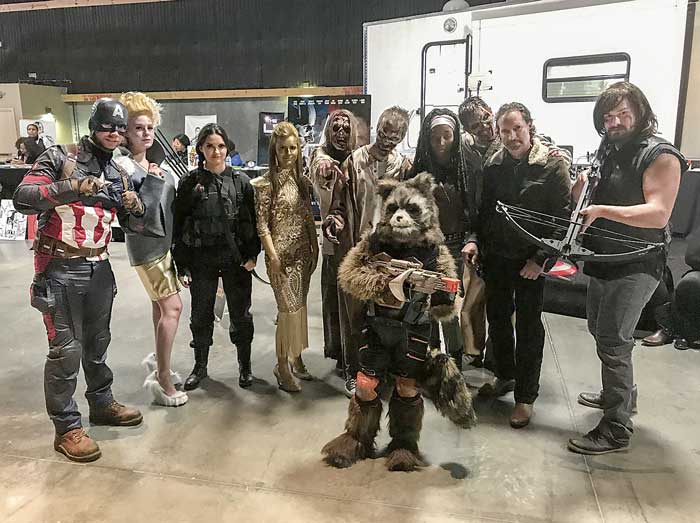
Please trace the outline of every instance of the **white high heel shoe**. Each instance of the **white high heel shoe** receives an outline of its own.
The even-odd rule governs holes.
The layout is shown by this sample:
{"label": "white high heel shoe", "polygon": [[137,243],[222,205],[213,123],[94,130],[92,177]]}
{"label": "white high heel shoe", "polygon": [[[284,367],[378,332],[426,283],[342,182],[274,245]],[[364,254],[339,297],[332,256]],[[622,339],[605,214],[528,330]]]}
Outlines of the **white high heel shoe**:
{"label": "white high heel shoe", "polygon": [[[146,379],[148,380],[151,376],[153,372],[157,369],[157,362],[155,353],[150,353],[142,360],[141,364],[146,367],[149,373],[151,373]],[[176,387],[182,385],[183,381],[181,376],[177,372],[170,370],[172,382]]]}
{"label": "white high heel shoe", "polygon": [[172,395],[167,395],[157,380],[157,371],[153,371],[146,379],[144,383],[144,387],[150,389],[154,399],[155,404],[168,407],[178,407],[188,403],[188,397],[186,393],[182,391],[177,391]]}

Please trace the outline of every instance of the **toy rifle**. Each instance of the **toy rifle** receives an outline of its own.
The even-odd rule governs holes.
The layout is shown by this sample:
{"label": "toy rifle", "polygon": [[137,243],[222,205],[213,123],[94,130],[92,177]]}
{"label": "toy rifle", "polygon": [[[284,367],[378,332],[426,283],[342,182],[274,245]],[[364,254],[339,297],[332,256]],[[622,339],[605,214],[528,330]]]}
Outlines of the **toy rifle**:
{"label": "toy rifle", "polygon": [[401,302],[409,301],[404,292],[406,283],[410,290],[420,292],[428,295],[438,291],[454,294],[459,291],[460,280],[456,278],[450,278],[441,273],[423,269],[423,264],[413,257],[407,260],[395,259],[383,252],[372,257],[369,262],[370,267],[377,269],[393,277],[389,284],[389,288],[393,296]]}

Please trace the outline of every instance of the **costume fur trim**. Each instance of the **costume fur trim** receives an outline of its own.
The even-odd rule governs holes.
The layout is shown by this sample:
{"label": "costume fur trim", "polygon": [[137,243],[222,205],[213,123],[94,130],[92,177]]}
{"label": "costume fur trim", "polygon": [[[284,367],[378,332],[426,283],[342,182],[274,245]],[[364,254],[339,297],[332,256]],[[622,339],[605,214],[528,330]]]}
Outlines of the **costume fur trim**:
{"label": "costume fur trim", "polygon": [[321,452],[325,456],[324,461],[330,465],[339,468],[347,468],[359,460],[374,456],[375,440],[380,424],[382,409],[381,401],[359,403],[354,395],[350,401],[348,409],[348,417],[345,424],[345,432],[332,440],[324,446]]}
{"label": "costume fur trim", "polygon": [[369,265],[368,240],[364,238],[350,250],[344,258],[338,269],[338,282],[342,290],[346,292],[355,298],[364,301],[379,301],[384,294],[390,281],[390,277],[373,269]]}

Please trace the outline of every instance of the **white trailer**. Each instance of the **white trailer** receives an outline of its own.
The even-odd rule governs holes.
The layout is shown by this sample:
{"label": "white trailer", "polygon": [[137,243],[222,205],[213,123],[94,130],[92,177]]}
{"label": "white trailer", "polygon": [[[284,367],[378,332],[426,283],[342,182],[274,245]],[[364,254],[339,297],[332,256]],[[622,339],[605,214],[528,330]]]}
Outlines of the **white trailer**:
{"label": "white trailer", "polygon": [[[520,101],[530,108],[539,132],[551,136],[558,144],[573,146],[577,159],[594,150],[600,142],[591,122],[595,96],[609,84],[626,78],[644,91],[658,117],[660,134],[679,145],[683,129],[692,48],[696,47],[694,60],[700,60],[699,44],[692,45],[695,0],[541,0],[536,2],[509,2],[432,15],[368,23],[364,24],[364,89],[372,98],[373,123],[384,108],[397,104],[409,109],[413,115],[406,147],[415,147],[421,116],[434,107],[451,107],[454,111],[467,94],[479,94],[496,110],[503,102]],[[688,101],[697,109],[698,99]],[[700,157],[700,150],[686,152]]]}

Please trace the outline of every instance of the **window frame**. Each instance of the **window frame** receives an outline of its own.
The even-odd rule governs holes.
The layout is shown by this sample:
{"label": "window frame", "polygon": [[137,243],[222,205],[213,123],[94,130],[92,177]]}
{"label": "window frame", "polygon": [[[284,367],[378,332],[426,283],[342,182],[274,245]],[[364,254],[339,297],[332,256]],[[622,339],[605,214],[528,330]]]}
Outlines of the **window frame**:
{"label": "window frame", "polygon": [[[547,103],[591,102],[597,99],[598,95],[592,96],[552,97],[548,96],[547,92],[547,88],[550,83],[557,82],[567,82],[601,80],[606,80],[629,81],[631,66],[631,58],[629,54],[625,52],[609,53],[551,58],[545,61],[543,68],[542,79],[542,99]],[[601,63],[608,62],[626,62],[626,70],[624,74],[617,74],[582,76],[560,77],[547,78],[547,74],[548,68],[554,66],[570,66]]]}

